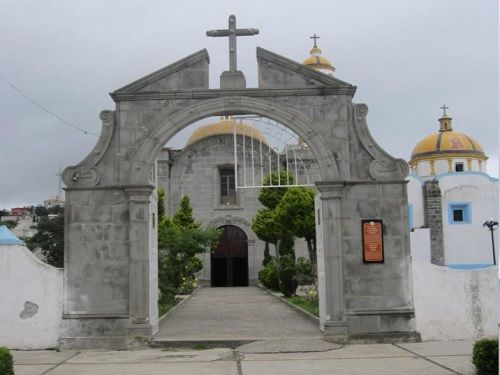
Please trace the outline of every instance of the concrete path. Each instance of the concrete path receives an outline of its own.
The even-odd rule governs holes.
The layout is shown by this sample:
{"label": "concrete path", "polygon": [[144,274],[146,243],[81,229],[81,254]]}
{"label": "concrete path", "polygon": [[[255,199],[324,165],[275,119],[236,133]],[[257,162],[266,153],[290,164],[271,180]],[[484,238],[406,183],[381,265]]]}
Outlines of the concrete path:
{"label": "concrete path", "polygon": [[126,351],[95,351],[73,352],[38,351],[13,351],[16,375],[78,375],[82,374],[105,375],[115,374],[126,375],[158,374],[203,375],[299,375],[307,374],[324,375],[400,375],[473,375],[475,371],[471,363],[472,341],[455,341],[392,345],[388,344],[358,345],[350,345],[323,352],[268,354],[256,354],[242,353],[237,349],[218,349],[181,351],[156,349],[146,349]]}
{"label": "concrete path", "polygon": [[262,339],[304,338],[321,338],[321,333],[317,325],[257,287],[225,288],[216,288],[204,287],[181,306],[173,311],[166,318],[161,321],[159,331],[155,336],[155,341],[229,341],[233,340],[248,341]]}

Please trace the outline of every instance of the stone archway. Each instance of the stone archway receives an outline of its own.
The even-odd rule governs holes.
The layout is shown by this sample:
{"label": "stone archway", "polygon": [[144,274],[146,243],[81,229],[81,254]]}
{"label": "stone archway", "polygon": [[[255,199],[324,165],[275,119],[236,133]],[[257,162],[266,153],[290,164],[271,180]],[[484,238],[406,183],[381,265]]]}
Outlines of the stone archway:
{"label": "stone archway", "polygon": [[[251,113],[265,116],[284,124],[300,135],[309,145],[317,161],[322,181],[317,183],[316,208],[319,288],[320,296],[320,327],[326,335],[343,338],[367,338],[407,337],[414,334],[414,320],[409,269],[409,237],[406,231],[407,207],[405,178],[409,169],[405,161],[394,159],[379,147],[370,135],[366,123],[367,106],[352,103],[355,87],[345,82],[325,75],[258,47],[259,89],[208,89],[208,53],[203,50],[134,82],[110,94],[116,102],[116,111],[102,111],[103,130],[95,148],[81,163],[64,171],[63,177],[66,184],[65,268],[63,348],[124,348],[131,339],[149,338],[158,329],[157,295],[156,198],[154,192],[154,161],[163,144],[177,132],[195,121],[208,116]],[[368,264],[363,261],[361,222],[375,219],[383,221],[385,263]]]}

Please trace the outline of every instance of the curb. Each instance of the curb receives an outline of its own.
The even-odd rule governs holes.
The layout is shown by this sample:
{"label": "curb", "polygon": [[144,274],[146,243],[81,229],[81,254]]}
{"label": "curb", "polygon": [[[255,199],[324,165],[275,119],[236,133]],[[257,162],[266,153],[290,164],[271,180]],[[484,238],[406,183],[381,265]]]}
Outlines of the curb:
{"label": "curb", "polygon": [[193,290],[193,291],[191,294],[186,296],[187,297],[182,298],[182,300],[173,307],[162,316],[159,318],[158,323],[159,324],[173,312],[176,310],[195,295],[202,286],[200,286]]}
{"label": "curb", "polygon": [[282,303],[290,307],[303,316],[319,326],[319,318],[309,312],[294,304],[290,302],[283,297],[279,294],[272,291],[266,288],[263,285],[259,284],[256,286],[268,294],[279,300]]}

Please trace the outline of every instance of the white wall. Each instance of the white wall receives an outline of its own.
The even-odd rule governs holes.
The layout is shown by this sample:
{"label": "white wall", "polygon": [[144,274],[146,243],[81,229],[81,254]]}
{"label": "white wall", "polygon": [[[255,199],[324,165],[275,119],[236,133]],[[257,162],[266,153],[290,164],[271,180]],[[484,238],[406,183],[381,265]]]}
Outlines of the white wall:
{"label": "white wall", "polygon": [[444,267],[437,266],[414,258],[412,259],[414,298],[417,331],[421,334],[423,341],[432,340],[473,339],[485,336],[497,336],[498,301],[499,293],[497,285],[498,267],[493,267],[477,270],[454,270]]}
{"label": "white wall", "polygon": [[0,245],[0,285],[2,286],[0,294],[0,346],[6,346],[12,349],[34,349],[53,348],[58,346],[58,338],[60,337],[62,316],[63,270],[51,266],[41,261],[28,249],[24,246],[16,245]]}
{"label": "white wall", "polygon": [[411,220],[412,228],[419,228],[425,225],[424,214],[423,185],[423,182],[424,181],[415,176],[411,175],[408,178],[407,190],[408,198],[408,204],[412,206],[412,216]]}
{"label": "white wall", "polygon": [[431,262],[430,245],[430,228],[415,228],[410,234],[410,238],[411,256],[418,259],[429,263]]}
{"label": "white wall", "polygon": [[[443,176],[438,179],[442,195],[443,223],[443,230],[445,253],[445,264],[449,265],[456,264],[493,264],[491,237],[490,232],[481,225],[490,218],[498,219],[498,180],[493,180],[482,174],[475,174],[462,173]],[[462,224],[449,224],[449,209],[448,204],[451,202],[466,202],[471,204],[471,222]],[[495,242],[498,246],[498,230],[495,234]]]}

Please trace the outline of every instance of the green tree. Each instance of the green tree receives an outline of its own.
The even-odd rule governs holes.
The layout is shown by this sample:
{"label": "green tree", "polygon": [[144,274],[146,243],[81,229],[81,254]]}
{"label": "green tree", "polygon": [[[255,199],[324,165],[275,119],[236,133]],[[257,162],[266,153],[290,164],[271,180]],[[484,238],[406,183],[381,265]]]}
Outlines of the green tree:
{"label": "green tree", "polygon": [[32,251],[39,247],[44,255],[48,263],[56,267],[64,267],[64,215],[61,214],[51,220],[46,217],[41,218],[37,226],[37,231],[34,236],[27,240],[27,245]]}
{"label": "green tree", "polygon": [[49,207],[47,210],[48,214],[54,214],[58,215],[60,214],[64,214],[64,207],[63,207],[59,205],[54,205],[56,206]]}
{"label": "green tree", "polygon": [[181,227],[195,227],[195,228],[199,227],[199,224],[195,222],[190,204],[190,199],[186,196],[182,196],[180,203],[180,207],[178,211],[174,215],[173,219],[173,223]]}
{"label": "green tree", "polygon": [[158,207],[157,208],[158,222],[161,223],[161,222],[165,217],[165,191],[163,187],[160,187],[157,192],[157,197],[158,201],[157,203]]}
{"label": "green tree", "polygon": [[280,171],[280,177],[278,180],[278,175],[274,173],[264,179],[263,186],[273,186],[271,187],[263,188],[260,193],[258,199],[262,205],[269,209],[274,210],[277,206],[281,199],[288,189],[288,187],[284,186],[277,186],[283,184],[293,184],[294,180],[293,176],[289,174],[285,171]]}
{"label": "green tree", "polygon": [[192,209],[190,205],[189,198],[185,196],[181,201],[180,207],[172,219],[166,217],[160,222],[158,232],[159,262],[159,286],[162,294],[162,298],[172,300],[184,281],[189,278],[194,278],[195,273],[201,270],[202,264],[195,255],[213,249],[221,232],[214,228],[201,228],[200,224],[196,222],[192,214]]}
{"label": "green tree", "polygon": [[292,233],[296,237],[302,238],[306,241],[308,250],[309,257],[314,269],[316,269],[316,233],[315,222],[314,199],[315,194],[313,190],[309,188],[299,187],[292,187],[287,190],[274,211],[276,219]]}
{"label": "green tree", "polygon": [[41,217],[48,216],[49,213],[47,208],[41,205],[39,205],[34,208],[34,212],[36,216]]}
{"label": "green tree", "polygon": [[264,257],[263,266],[267,265],[271,258],[270,253],[269,244],[272,243],[277,249],[277,244],[280,237],[281,227],[278,222],[274,219],[273,211],[269,209],[262,209],[258,210],[255,216],[252,220],[252,229],[256,234],[258,238],[265,242]]}

